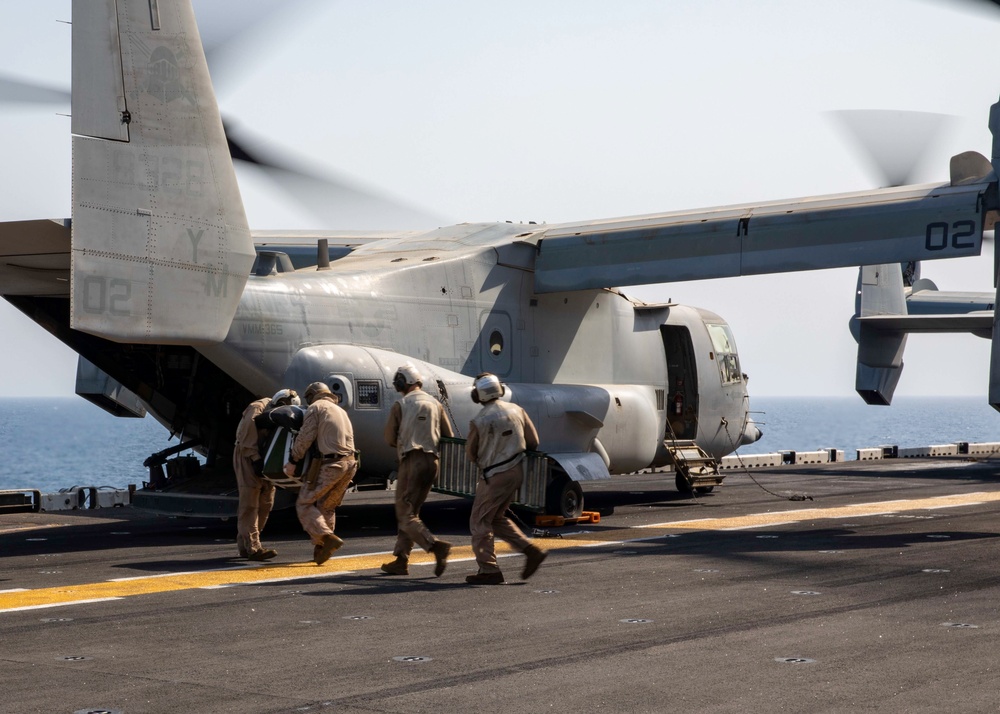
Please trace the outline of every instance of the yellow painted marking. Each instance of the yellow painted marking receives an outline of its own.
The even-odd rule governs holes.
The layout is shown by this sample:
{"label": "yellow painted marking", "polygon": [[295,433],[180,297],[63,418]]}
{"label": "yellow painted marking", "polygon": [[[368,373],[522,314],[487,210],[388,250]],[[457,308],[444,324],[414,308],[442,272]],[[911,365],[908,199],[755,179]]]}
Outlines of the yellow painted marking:
{"label": "yellow painted marking", "polygon": [[[258,566],[194,572],[160,574],[102,582],[59,586],[30,590],[0,592],[0,612],[61,606],[165,592],[300,580],[377,569],[390,554],[380,552],[335,557],[320,567],[312,563],[277,563]],[[944,508],[1000,501],[1000,492],[978,492],[951,496],[872,503],[830,508],[815,508],[722,518],[679,521],[603,531],[565,534],[563,538],[542,541],[546,550],[554,550],[616,544],[640,540],[651,540],[662,536],[630,537],[645,530],[724,530],[778,525],[813,519],[840,519],[906,511]],[[450,559],[451,574],[456,563],[475,559],[470,546],[452,548]],[[410,566],[433,564],[433,555],[415,552],[411,557]],[[498,543],[498,556],[505,557],[515,554],[507,547]]]}
{"label": "yellow painted marking", "polygon": [[814,508],[714,519],[703,519],[639,526],[637,528],[716,530],[759,527],[783,524],[813,519],[833,519],[870,516],[904,511],[937,509],[969,505],[1000,500],[1000,492],[978,492],[957,495],[861,504],[830,508]]}
{"label": "yellow painted marking", "polygon": [[29,531],[62,527],[66,524],[19,524],[17,525],[0,525],[0,534],[5,534]]}

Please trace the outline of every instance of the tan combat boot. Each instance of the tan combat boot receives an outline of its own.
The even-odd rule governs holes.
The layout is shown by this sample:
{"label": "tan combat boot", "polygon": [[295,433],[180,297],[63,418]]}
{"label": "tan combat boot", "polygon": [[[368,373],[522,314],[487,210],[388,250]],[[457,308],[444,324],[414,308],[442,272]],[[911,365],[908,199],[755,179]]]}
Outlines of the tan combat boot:
{"label": "tan combat boot", "polygon": [[465,580],[467,584],[480,585],[498,585],[506,583],[502,572],[494,572],[492,573],[478,573],[466,576]]}
{"label": "tan combat boot", "polygon": [[526,559],[525,565],[521,575],[522,579],[528,579],[535,573],[540,565],[545,559],[548,553],[532,544],[527,547],[524,552]]}
{"label": "tan combat boot", "polygon": [[329,559],[332,553],[343,545],[343,540],[337,536],[332,534],[327,534],[323,536],[323,542],[314,551],[314,561],[317,565],[321,565]]}
{"label": "tan combat boot", "polygon": [[395,560],[385,563],[380,566],[381,570],[387,574],[392,575],[408,575],[408,558],[401,556],[397,556]]}
{"label": "tan combat boot", "polygon": [[436,540],[429,551],[435,556],[436,562],[434,571],[435,577],[440,577],[446,569],[447,559],[452,547],[450,543],[440,540]]}
{"label": "tan combat boot", "polygon": [[271,559],[277,556],[277,551],[269,548],[267,549],[262,548],[262,549],[255,550],[249,553],[247,557],[249,561],[262,562]]}

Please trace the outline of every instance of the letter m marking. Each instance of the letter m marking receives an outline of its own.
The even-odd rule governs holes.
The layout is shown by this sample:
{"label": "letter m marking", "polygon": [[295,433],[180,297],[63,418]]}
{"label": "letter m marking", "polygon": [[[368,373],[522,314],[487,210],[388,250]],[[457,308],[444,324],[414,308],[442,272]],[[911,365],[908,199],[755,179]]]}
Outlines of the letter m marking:
{"label": "letter m marking", "polygon": [[206,274],[206,295],[216,297],[227,297],[227,281],[225,273],[223,270]]}

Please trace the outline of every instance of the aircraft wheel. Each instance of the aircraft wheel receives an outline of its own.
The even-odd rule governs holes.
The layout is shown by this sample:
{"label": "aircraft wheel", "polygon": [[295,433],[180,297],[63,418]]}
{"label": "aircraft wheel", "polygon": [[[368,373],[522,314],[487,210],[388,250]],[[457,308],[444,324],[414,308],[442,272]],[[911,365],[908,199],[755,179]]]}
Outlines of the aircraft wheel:
{"label": "aircraft wheel", "polygon": [[558,474],[548,485],[546,491],[546,514],[551,515],[557,515],[566,518],[578,518],[582,514],[584,499],[582,489],[578,483],[571,480],[566,474]]}

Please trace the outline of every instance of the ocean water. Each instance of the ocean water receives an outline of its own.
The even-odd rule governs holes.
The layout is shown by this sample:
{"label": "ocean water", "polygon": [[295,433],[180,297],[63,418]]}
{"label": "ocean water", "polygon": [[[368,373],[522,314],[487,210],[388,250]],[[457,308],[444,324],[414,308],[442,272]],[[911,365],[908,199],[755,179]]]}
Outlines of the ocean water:
{"label": "ocean water", "polygon": [[[148,480],[148,472],[141,464],[149,455],[178,442],[168,439],[168,431],[152,418],[136,419],[116,418],[78,397],[36,399],[0,398],[0,489],[35,488],[48,493],[75,486],[108,486],[118,488]],[[753,416],[764,433],[763,439],[738,451],[743,454],[764,453],[785,450],[807,451],[834,447],[844,449],[849,460],[856,457],[856,448],[893,444],[903,447],[960,442],[1000,442],[1000,415],[980,397],[898,398],[891,407],[869,407],[855,397],[751,398]]]}
{"label": "ocean water", "polygon": [[897,397],[891,406],[868,406],[858,397],[751,397],[751,415],[764,434],[757,443],[739,448],[741,454],[767,453],[786,450],[809,451],[833,447],[844,449],[846,458],[854,460],[858,448],[888,445],[915,447],[959,442],[1000,442],[1000,414],[988,404],[985,395],[981,397]]}
{"label": "ocean water", "polygon": [[36,488],[46,493],[75,486],[87,486],[124,488],[129,484],[139,485],[148,478],[148,470],[141,465],[148,456],[178,442],[169,440],[169,431],[150,416],[140,419],[115,417],[79,397],[59,398],[0,398],[0,490],[16,488]]}

